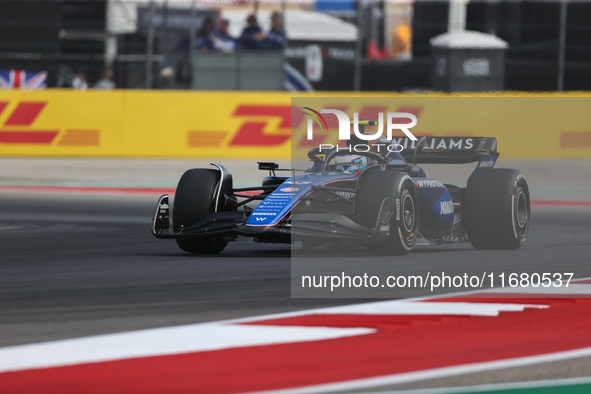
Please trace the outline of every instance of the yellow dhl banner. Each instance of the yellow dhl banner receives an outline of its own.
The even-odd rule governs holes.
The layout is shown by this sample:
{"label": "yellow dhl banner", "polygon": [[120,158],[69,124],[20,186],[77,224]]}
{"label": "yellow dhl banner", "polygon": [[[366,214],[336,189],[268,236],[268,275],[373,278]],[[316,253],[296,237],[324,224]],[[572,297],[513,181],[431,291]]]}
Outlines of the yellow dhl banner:
{"label": "yellow dhl banner", "polygon": [[290,157],[290,95],[271,93],[207,93],[183,91],[89,91],[48,90],[44,91],[0,91],[0,155],[37,156],[196,157]]}
{"label": "yellow dhl banner", "polygon": [[[313,142],[305,140],[305,121],[301,106],[309,97],[314,107],[340,109],[350,114],[357,111],[362,118],[374,117],[379,111],[408,112],[416,114],[418,122],[412,131],[415,135],[446,136],[476,136],[497,137],[499,150],[503,157],[543,158],[548,157],[591,157],[591,95],[578,93],[537,95],[533,94],[416,95],[390,95],[374,98],[372,94],[334,93],[295,96],[286,92],[125,91],[79,91],[50,89],[41,91],[0,90],[0,155],[8,156],[169,157],[198,158],[290,158],[293,149],[298,151],[308,149]],[[292,96],[297,98],[292,108]],[[327,134],[324,142],[331,140]]]}

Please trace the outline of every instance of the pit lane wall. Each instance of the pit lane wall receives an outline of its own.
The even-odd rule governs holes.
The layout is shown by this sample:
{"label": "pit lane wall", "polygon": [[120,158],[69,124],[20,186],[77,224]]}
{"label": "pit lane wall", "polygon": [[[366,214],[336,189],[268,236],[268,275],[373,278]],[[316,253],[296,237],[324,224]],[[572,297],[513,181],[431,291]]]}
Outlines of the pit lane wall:
{"label": "pit lane wall", "polygon": [[[0,90],[0,156],[11,156],[223,158],[289,158],[291,154],[291,122],[295,128],[293,142],[296,149],[308,150],[311,141],[305,141],[304,119],[301,108],[291,108],[292,94],[285,92],[141,91],[124,90],[106,91],[78,91],[50,89],[41,91]],[[446,96],[437,94],[407,95],[386,95],[391,102],[388,108],[376,107],[359,108],[331,102],[334,97],[371,97],[375,94],[333,93],[310,95],[327,99],[323,108],[334,108],[364,114],[381,111],[412,112],[418,117],[418,124],[412,130],[415,135],[445,136],[496,136],[502,157],[511,158],[591,157],[591,94],[583,93],[559,94],[524,94],[508,93]]]}

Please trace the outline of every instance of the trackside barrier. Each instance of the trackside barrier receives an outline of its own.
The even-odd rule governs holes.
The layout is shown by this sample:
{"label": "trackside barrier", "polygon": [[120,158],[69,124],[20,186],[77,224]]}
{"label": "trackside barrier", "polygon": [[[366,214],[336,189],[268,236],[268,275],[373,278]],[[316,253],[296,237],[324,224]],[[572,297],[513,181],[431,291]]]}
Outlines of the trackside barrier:
{"label": "trackside barrier", "polygon": [[[14,156],[220,158],[289,158],[291,154],[291,121],[293,113],[294,133],[293,142],[298,148],[309,149],[310,141],[304,141],[305,125],[300,108],[291,108],[291,94],[286,92],[143,91],[120,90],[110,91],[78,91],[50,89],[41,91],[0,90],[0,156]],[[436,94],[426,95],[387,95],[393,107],[379,110],[411,112],[417,114],[418,124],[412,130],[415,135],[488,136],[497,137],[502,158],[591,157],[591,94],[582,93],[560,94],[529,94],[499,93],[444,96]],[[372,94],[324,93],[312,97],[326,97],[326,108],[340,108],[348,112],[364,113],[368,108],[347,108],[346,97],[372,97]]]}

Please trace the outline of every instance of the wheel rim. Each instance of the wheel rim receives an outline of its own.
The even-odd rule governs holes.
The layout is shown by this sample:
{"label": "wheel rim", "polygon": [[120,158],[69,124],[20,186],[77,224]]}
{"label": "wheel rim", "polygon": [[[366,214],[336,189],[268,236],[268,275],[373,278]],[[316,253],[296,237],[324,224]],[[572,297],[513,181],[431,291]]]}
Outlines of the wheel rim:
{"label": "wheel rim", "polygon": [[403,223],[406,233],[412,233],[414,228],[415,218],[415,209],[414,202],[410,194],[406,194],[403,199],[402,209],[403,219]]}
{"label": "wheel rim", "polygon": [[517,197],[517,221],[520,227],[522,227],[525,225],[527,217],[527,210],[525,194],[522,190]]}
{"label": "wheel rim", "polygon": [[514,215],[516,225],[516,231],[518,236],[524,236],[527,230],[527,226],[529,219],[529,209],[527,199],[527,197],[525,192],[521,187],[516,190],[515,196]]}

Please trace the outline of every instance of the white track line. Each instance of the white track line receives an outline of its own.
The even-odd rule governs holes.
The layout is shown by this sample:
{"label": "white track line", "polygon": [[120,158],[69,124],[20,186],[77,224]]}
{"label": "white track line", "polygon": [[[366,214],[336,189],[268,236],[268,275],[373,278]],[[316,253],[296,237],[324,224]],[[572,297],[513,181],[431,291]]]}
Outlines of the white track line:
{"label": "white track line", "polygon": [[263,391],[249,394],[311,394],[365,389],[373,387],[405,383],[472,373],[508,368],[512,368],[542,363],[558,361],[587,356],[591,356],[591,347],[576,350],[553,353],[541,355],[462,365],[405,373],[334,383],[286,389]]}
{"label": "white track line", "polygon": [[362,328],[292,327],[260,326],[256,325],[234,325],[214,323],[199,324],[144,330],[74,339],[61,340],[35,344],[13,346],[0,349],[0,372],[52,367],[135,358],[178,354],[254,346],[324,340],[375,333],[374,329]]}
{"label": "white track line", "polygon": [[516,312],[520,312],[527,308],[547,308],[546,305],[505,304],[454,302],[409,302],[387,301],[380,301],[371,303],[341,306],[328,308],[315,312],[321,314],[352,314],[375,315],[457,315],[480,316],[497,316],[501,312],[511,311]]}
{"label": "white track line", "polygon": [[[321,308],[306,310],[273,314],[228,320],[224,321],[226,323],[247,323],[293,317],[321,314],[362,314],[373,315],[377,314],[404,315],[412,314],[453,315],[497,316],[499,312],[512,311],[519,312],[526,308],[547,308],[547,305],[522,304],[504,304],[461,302],[417,302],[406,299],[395,300],[372,302],[341,306]],[[432,300],[443,297],[418,298],[417,301]],[[451,297],[447,294],[445,298]]]}

